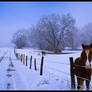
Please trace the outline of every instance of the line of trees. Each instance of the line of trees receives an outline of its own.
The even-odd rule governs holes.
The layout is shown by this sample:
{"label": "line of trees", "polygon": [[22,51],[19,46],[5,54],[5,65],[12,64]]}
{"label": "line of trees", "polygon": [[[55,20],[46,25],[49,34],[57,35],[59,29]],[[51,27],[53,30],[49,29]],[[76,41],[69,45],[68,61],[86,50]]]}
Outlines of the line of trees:
{"label": "line of trees", "polygon": [[92,43],[92,23],[89,23],[85,25],[80,31],[81,31],[80,35],[80,39],[82,39],[80,41],[82,42],[80,43],[88,44]]}
{"label": "line of trees", "polygon": [[[31,27],[31,28],[27,30],[21,29],[23,30],[19,30],[15,33],[14,33],[12,41],[15,45],[16,48],[21,48],[29,46],[29,47],[33,47],[38,48],[42,50],[48,50],[56,52],[58,50],[62,50],[66,47],[72,47],[70,48],[74,49],[81,44],[81,43],[86,42],[84,38],[85,38],[84,31],[83,33],[79,32],[81,30],[78,30],[78,29],[75,24],[76,24],[76,22],[72,15],[70,13],[63,15],[61,15],[53,13],[49,15],[45,15],[40,18],[36,25],[32,26]],[[92,24],[88,25],[87,26],[87,27],[82,29],[88,30],[89,26],[91,27]],[[86,36],[92,35],[90,34]]]}

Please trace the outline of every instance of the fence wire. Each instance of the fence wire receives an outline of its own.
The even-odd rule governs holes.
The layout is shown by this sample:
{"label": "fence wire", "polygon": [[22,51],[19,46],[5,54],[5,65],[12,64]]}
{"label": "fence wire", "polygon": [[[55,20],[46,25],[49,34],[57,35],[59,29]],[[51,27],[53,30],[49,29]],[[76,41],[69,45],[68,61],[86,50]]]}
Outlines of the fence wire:
{"label": "fence wire", "polygon": [[[50,67],[49,68],[49,69],[54,70],[61,73],[66,74],[64,75],[70,76],[70,74],[60,70]],[[63,65],[67,65],[70,66],[70,64],[64,63],[59,63],[58,61],[58,63],[54,61],[55,62],[45,62],[48,63],[54,63]],[[77,76],[75,77],[82,78],[80,79],[91,81],[87,79],[79,76]],[[74,64],[74,66],[81,67],[85,68],[84,67],[86,66],[82,66]],[[71,82],[71,81],[64,79],[66,81]],[[47,71],[45,72],[50,73],[50,71]],[[17,59],[12,59],[15,60],[19,60]],[[74,83],[77,84],[77,82]],[[8,58],[7,56],[6,58]],[[29,58],[28,60],[30,60]],[[39,66],[40,66],[40,65],[39,64]],[[61,77],[62,77],[62,76],[61,75]],[[81,86],[81,85],[80,84],[80,86]]]}

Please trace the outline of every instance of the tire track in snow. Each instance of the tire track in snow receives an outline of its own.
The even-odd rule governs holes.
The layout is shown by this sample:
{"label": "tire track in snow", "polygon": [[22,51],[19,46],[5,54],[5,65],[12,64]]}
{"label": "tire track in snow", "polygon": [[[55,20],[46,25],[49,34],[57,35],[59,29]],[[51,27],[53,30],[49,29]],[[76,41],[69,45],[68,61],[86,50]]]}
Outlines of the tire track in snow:
{"label": "tire track in snow", "polygon": [[[13,79],[13,85],[14,85],[14,88],[16,91],[18,88],[19,90],[25,90],[26,89],[27,90],[29,87],[28,87],[28,84],[26,79],[25,76],[23,76],[23,72],[20,69],[22,69],[21,66],[19,63],[20,63],[20,60],[12,61],[14,65],[15,71],[14,71],[12,79]],[[15,55],[14,54],[13,52],[11,57],[11,59],[14,58]],[[20,66],[19,66],[20,65]]]}
{"label": "tire track in snow", "polygon": [[[8,63],[7,59],[2,59],[2,62],[0,62],[0,68],[1,72],[0,73],[0,89],[5,90],[6,88],[7,76],[6,77],[8,65],[9,61]],[[0,53],[3,54],[4,53],[6,55],[4,56],[8,56],[9,52],[3,51],[2,50],[3,53]]]}

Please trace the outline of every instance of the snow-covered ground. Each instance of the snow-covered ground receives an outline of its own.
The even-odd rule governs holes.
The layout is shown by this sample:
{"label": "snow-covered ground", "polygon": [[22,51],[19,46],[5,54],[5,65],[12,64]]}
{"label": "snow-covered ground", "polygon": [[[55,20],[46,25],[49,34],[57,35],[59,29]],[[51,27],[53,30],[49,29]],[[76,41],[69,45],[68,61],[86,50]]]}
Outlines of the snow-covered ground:
{"label": "snow-covered ground", "polygon": [[[16,52],[20,54],[26,54],[24,55],[28,56],[28,65],[23,64],[23,61],[17,59],[14,54],[14,49],[12,48],[1,48],[0,51],[0,57],[3,56],[4,56],[3,60],[0,63],[0,90],[72,90],[71,88],[70,71],[70,64],[69,57],[73,57],[74,59],[80,56],[81,51],[63,51],[63,53],[70,53],[68,54],[48,54],[44,55],[43,70],[43,74],[41,77],[40,72],[41,60],[42,56],[40,52],[40,50],[29,49],[25,49],[21,50],[22,49],[17,49]],[[34,60],[36,57],[36,62],[37,70],[34,69]],[[32,55],[32,67],[30,70],[30,59]],[[92,89],[92,80],[91,82],[90,89]],[[10,66],[11,62],[12,62],[14,66]],[[7,71],[10,69],[12,69],[11,71]],[[84,87],[85,89],[85,84]]]}

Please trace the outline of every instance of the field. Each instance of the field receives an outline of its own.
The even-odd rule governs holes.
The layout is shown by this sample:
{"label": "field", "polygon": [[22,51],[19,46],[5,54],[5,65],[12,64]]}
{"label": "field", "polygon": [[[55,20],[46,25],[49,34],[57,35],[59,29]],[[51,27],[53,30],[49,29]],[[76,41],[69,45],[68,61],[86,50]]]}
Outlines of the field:
{"label": "field", "polygon": [[[14,49],[12,48],[0,48],[0,57],[3,57],[0,62],[0,90],[72,90],[71,87],[70,70],[70,62],[69,58],[72,57],[75,61],[75,58],[79,57],[81,52],[81,50],[79,51],[71,51],[65,50],[64,49],[63,54],[48,54],[44,55],[43,70],[43,75],[40,75],[41,60],[42,56],[41,52],[40,50],[28,49],[17,49],[16,52],[20,54],[24,54],[28,57],[27,60],[27,67],[26,64],[23,64],[23,60],[17,59],[14,53]],[[30,59],[32,55],[32,65],[30,70]],[[37,69],[35,71],[34,65],[34,61],[36,58],[36,67]],[[91,80],[90,89],[92,89],[92,82]],[[85,89],[85,84],[84,87]],[[75,88],[74,90],[76,90]]]}

